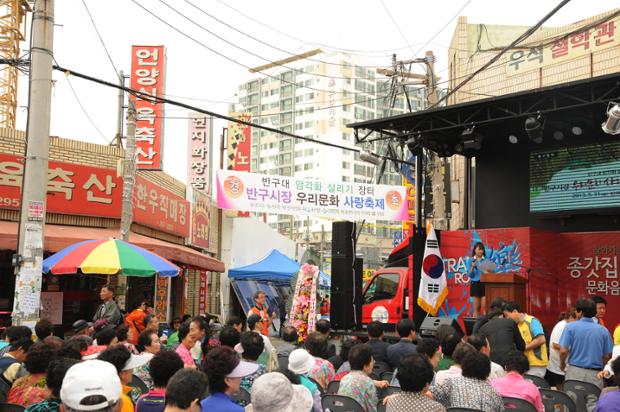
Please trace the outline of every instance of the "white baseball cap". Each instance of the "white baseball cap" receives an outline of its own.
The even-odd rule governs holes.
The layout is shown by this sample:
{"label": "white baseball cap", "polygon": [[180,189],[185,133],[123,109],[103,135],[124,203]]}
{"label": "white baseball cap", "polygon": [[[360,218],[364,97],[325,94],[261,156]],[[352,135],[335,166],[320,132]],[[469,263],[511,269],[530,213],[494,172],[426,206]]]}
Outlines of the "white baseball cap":
{"label": "white baseball cap", "polygon": [[[120,380],[115,367],[110,363],[99,360],[87,360],[72,366],[67,372],[63,380],[60,395],[63,404],[74,410],[81,411],[90,411],[105,408],[114,404],[120,399],[122,390]],[[98,395],[103,397],[106,401],[93,405],[86,405],[81,403],[84,399],[94,395]]]}
{"label": "white baseball cap", "polygon": [[238,365],[228,374],[225,376],[228,378],[241,378],[245,377],[254,373],[259,369],[259,365],[254,363],[243,361],[239,361]]}
{"label": "white baseball cap", "polygon": [[144,354],[137,355],[131,354],[130,360],[128,360],[123,368],[124,371],[133,369],[142,366],[147,363],[152,359],[154,355],[150,353],[142,353]]}

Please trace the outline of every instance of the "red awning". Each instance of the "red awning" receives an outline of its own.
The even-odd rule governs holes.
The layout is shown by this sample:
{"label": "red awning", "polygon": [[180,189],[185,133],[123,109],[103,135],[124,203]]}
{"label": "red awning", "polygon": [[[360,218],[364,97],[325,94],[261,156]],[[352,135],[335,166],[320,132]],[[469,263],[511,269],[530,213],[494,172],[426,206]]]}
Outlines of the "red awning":
{"label": "red awning", "polygon": [[[169,260],[215,272],[224,272],[225,268],[223,262],[201,253],[188,247],[145,236],[131,232],[129,242],[151,251]],[[119,229],[109,229],[56,225],[45,225],[45,239],[44,250],[50,252],[56,252],[75,243],[90,239],[119,238]],[[17,234],[18,226],[16,222],[0,221],[0,250],[16,250]]]}

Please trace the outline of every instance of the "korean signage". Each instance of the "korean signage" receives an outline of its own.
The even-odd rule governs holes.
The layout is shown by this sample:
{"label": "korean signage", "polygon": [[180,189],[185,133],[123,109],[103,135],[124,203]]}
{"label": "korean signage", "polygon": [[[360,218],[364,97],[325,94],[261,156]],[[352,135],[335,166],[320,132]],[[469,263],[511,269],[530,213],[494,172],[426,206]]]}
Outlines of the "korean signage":
{"label": "korean signage", "polygon": [[158,275],[156,275],[155,307],[155,313],[160,321],[166,321],[168,318],[168,312],[168,286],[169,278]]}
{"label": "korean signage", "polygon": [[162,188],[139,176],[136,177],[134,196],[133,220],[137,223],[169,233],[184,237],[189,237],[190,227],[190,221],[189,217],[190,209],[190,203],[182,197]]}
{"label": "korean signage", "polygon": [[211,202],[209,198],[201,192],[195,190],[192,195],[191,238],[191,244],[204,249],[210,249],[211,209]]}
{"label": "korean signage", "polygon": [[[227,146],[228,165],[227,169],[231,170],[244,171],[250,172],[251,168],[250,160],[251,154],[251,127],[241,124],[233,122],[230,122],[228,127]],[[249,122],[251,121],[251,113],[234,113],[229,116]]]}
{"label": "korean signage", "polygon": [[188,136],[188,180],[187,185],[194,191],[199,191],[207,194],[211,194],[211,171],[210,162],[212,135],[212,118],[203,114],[195,112],[189,113]]}
{"label": "korean signage", "polygon": [[[135,103],[137,115],[136,132],[137,169],[162,170],[163,133],[163,104],[154,102],[148,99],[136,99],[132,97]],[[131,75],[131,88],[152,95],[160,96],[164,94],[165,46],[132,46]]]}
{"label": "korean signage", "polygon": [[585,55],[612,47],[617,46],[620,42],[620,19],[619,18],[602,23],[590,29],[568,35],[556,40],[550,44],[542,44],[536,45],[528,49],[522,49],[514,50],[508,54],[508,60],[506,66],[506,74],[510,76],[533,70],[553,64],[576,59]]}
{"label": "korean signage", "polygon": [[[618,254],[608,254],[603,251],[595,252],[597,254],[592,254],[588,256],[569,256],[567,262],[566,269],[569,273],[572,279],[581,279],[586,281],[586,293],[589,295],[607,295],[620,296],[620,280],[618,277]],[[615,251],[620,253],[620,248]]]}
{"label": "korean signage", "polygon": [[292,215],[313,215],[328,218],[355,220],[394,220],[401,221],[408,218],[405,187],[395,186],[349,183],[331,183],[313,180],[297,179],[290,177],[239,172],[228,170],[219,170],[217,174],[218,206],[223,209],[276,213]]}
{"label": "korean signage", "polygon": [[[104,217],[119,217],[121,213],[122,191],[122,179],[116,176],[116,170],[100,168],[50,161],[48,168],[47,199],[47,212]],[[4,154],[0,154],[0,208],[15,209],[20,209],[20,189],[22,185],[24,162],[22,157]]]}
{"label": "korean signage", "polygon": [[199,274],[199,313],[202,314],[206,313],[207,299],[207,271],[200,271]]}

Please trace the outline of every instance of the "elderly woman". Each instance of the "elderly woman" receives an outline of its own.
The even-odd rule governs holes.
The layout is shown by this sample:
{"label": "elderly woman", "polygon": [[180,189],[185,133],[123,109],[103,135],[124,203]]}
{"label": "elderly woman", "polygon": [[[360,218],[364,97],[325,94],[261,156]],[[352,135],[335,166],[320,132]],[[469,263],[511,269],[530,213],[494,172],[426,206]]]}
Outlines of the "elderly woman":
{"label": "elderly woman", "polygon": [[201,410],[206,411],[233,412],[244,412],[244,408],[238,405],[232,400],[231,396],[240,390],[241,378],[254,373],[258,369],[258,365],[245,362],[240,360],[236,352],[232,349],[228,347],[220,347],[212,350],[208,353],[202,366],[208,377],[208,384],[210,395],[201,402]]}
{"label": "elderly woman", "polygon": [[327,352],[328,341],[326,336],[316,332],[315,332],[308,335],[305,342],[305,348],[315,359],[315,363],[307,376],[313,379],[326,391],[328,384],[335,378],[335,371],[333,365],[328,361],[322,358]]}
{"label": "elderly woman", "polygon": [[348,360],[351,367],[351,372],[344,377],[340,382],[338,394],[348,396],[356,400],[363,408],[367,412],[376,412],[377,408],[378,396],[374,381],[368,376],[373,370],[375,362],[373,356],[372,348],[365,344],[353,346],[349,352]]}
{"label": "elderly woman", "polygon": [[43,342],[38,342],[31,346],[27,353],[24,365],[29,374],[22,377],[15,381],[7,395],[7,402],[20,405],[27,407],[32,404],[40,402],[46,399],[48,395],[48,389],[46,385],[46,372],[50,362],[56,359],[58,350],[57,345]]}

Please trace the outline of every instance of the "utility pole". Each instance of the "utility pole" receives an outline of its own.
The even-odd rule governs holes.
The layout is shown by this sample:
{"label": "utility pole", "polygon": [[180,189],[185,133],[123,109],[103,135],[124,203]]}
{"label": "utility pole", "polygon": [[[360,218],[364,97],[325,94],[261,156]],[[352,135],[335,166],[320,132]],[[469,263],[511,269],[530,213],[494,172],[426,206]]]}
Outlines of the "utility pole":
{"label": "utility pole", "polygon": [[41,288],[47,189],[52,78],[54,15],[54,0],[36,0],[33,16],[29,99],[27,129],[26,152],[21,197],[19,229],[17,253],[14,260],[16,275],[14,302],[12,317],[12,325],[34,324],[39,317]]}
{"label": "utility pole", "polygon": [[118,92],[117,115],[117,130],[115,138],[113,142],[118,148],[122,147],[123,121],[124,97],[124,90],[121,88],[125,86],[125,79],[123,71],[121,70],[118,75],[119,75],[119,84],[121,87]]}
{"label": "utility pole", "polygon": [[[446,214],[446,207],[445,180],[444,176],[446,172],[445,161],[439,158],[436,154],[432,154],[430,163],[433,200],[433,222],[435,227],[440,230],[447,230],[449,220]],[[438,99],[437,81],[434,69],[435,57],[432,51],[427,51],[425,55],[426,64],[427,86],[427,99],[428,107],[432,107],[437,103]]]}
{"label": "utility pole", "polygon": [[[127,131],[123,172],[123,187],[122,210],[120,228],[120,234],[121,240],[128,242],[129,241],[131,225],[133,216],[133,197],[136,174],[136,143],[135,139],[136,123],[136,113],[135,102],[131,99],[129,99],[126,122],[126,131]],[[126,276],[119,274],[117,280],[117,302],[121,309],[125,309],[126,304],[127,280]]]}

